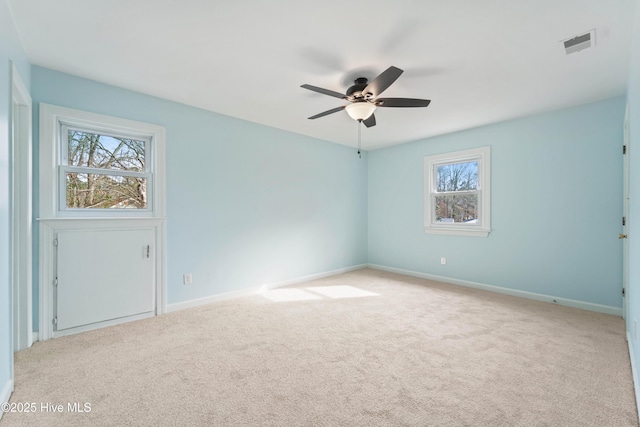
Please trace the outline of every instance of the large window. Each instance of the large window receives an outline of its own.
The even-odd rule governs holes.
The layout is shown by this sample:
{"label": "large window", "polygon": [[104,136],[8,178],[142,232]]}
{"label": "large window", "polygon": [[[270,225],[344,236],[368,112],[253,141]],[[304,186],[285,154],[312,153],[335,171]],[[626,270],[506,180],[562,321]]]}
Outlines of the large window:
{"label": "large window", "polygon": [[41,188],[41,214],[47,217],[110,216],[122,217],[137,216],[163,216],[164,194],[164,127],[45,104],[41,104],[41,173],[45,179],[40,183],[47,188]]}
{"label": "large window", "polygon": [[490,230],[490,147],[480,148],[425,157],[425,231],[429,233],[482,236],[487,236]]}

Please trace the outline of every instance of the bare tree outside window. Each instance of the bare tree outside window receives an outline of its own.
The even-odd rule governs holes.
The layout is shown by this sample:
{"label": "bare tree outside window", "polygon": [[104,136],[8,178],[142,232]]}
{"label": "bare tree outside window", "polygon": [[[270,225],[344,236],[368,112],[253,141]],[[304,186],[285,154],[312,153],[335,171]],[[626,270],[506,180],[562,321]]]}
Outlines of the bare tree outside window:
{"label": "bare tree outside window", "polygon": [[437,165],[436,176],[437,189],[435,197],[436,222],[467,223],[475,221],[478,217],[478,161],[471,162],[456,163],[441,165]]}
{"label": "bare tree outside window", "polygon": [[65,171],[66,187],[66,208],[121,209],[147,209],[147,177],[141,175],[146,172],[145,166],[146,156],[145,141],[127,138],[116,137],[83,131],[68,129],[67,134],[67,156],[69,168]]}

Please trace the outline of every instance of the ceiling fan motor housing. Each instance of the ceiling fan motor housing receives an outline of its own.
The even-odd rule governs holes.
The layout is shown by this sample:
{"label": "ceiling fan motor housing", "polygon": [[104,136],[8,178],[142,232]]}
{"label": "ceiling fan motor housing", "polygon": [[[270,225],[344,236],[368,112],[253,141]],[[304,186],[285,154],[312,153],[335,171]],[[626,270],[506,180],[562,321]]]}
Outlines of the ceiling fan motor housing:
{"label": "ceiling fan motor housing", "polygon": [[[368,79],[363,77],[359,77],[354,81],[354,85],[348,88],[346,92],[347,97],[352,97],[356,99],[366,97],[366,94],[362,94],[362,91],[367,87]],[[369,95],[372,96],[372,94]]]}

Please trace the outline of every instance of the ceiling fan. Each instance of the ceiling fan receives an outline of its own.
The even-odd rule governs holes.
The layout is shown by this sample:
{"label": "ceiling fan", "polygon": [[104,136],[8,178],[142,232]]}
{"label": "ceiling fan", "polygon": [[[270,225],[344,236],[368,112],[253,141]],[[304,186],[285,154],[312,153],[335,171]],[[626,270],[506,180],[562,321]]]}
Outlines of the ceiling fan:
{"label": "ceiling fan", "polygon": [[360,77],[354,81],[354,85],[348,88],[345,94],[330,90],[306,84],[300,86],[303,88],[349,101],[349,104],[334,108],[315,115],[307,119],[316,119],[342,110],[346,110],[350,117],[359,122],[364,123],[366,127],[371,127],[376,125],[376,120],[373,113],[377,107],[427,107],[431,101],[423,99],[401,98],[379,98],[378,96],[392,84],[393,84],[404,71],[396,67],[391,66],[368,84],[368,78]]}

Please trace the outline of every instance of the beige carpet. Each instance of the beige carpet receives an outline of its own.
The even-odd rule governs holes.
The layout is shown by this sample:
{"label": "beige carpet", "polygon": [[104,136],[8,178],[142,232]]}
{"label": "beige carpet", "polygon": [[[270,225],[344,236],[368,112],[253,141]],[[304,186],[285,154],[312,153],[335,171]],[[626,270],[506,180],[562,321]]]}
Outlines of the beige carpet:
{"label": "beige carpet", "polygon": [[[589,426],[638,426],[637,413],[623,322],[621,318],[366,269],[254,296],[228,301],[37,344],[16,355],[16,387],[11,402],[37,403],[37,413],[5,413],[0,425],[81,426],[201,426]],[[90,403],[90,412],[74,413],[68,410],[68,402]],[[64,405],[63,413],[39,412],[43,403]]]}

